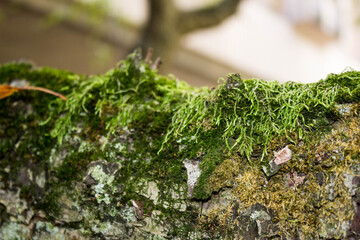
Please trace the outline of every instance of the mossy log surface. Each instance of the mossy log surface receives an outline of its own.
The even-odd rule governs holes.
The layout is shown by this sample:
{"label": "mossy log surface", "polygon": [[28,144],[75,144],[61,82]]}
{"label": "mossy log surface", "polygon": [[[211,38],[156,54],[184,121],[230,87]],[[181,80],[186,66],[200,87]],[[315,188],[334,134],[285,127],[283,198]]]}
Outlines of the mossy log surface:
{"label": "mossy log surface", "polygon": [[66,96],[66,101],[49,94],[33,91],[20,91],[0,101],[0,239],[358,239],[360,235],[360,130],[359,126],[360,72],[349,70],[339,74],[329,74],[327,78],[311,84],[267,82],[257,79],[241,79],[240,74],[230,74],[214,89],[192,87],[170,76],[159,76],[138,53],[133,53],[116,67],[103,75],[85,76],[49,68],[39,68],[27,63],[10,63],[0,66],[0,83],[15,86],[27,84],[52,90]]}

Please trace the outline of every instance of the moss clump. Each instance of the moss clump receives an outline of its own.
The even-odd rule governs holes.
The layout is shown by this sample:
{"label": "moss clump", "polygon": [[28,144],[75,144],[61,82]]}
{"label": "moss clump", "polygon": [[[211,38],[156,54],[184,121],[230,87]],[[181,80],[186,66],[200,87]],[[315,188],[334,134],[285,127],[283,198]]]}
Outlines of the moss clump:
{"label": "moss clump", "polygon": [[359,102],[360,98],[360,87],[359,83],[360,79],[359,72],[352,70],[348,71],[347,71],[340,74],[329,74],[325,81],[321,81],[318,85],[334,86],[339,88],[339,90],[336,96],[336,102],[341,103],[346,103]]}
{"label": "moss clump", "polygon": [[[12,184],[21,189],[21,196],[27,200],[36,208],[47,210],[48,209],[56,210],[58,206],[46,196],[50,192],[57,192],[52,189],[56,184],[47,179],[49,171],[49,160],[52,150],[56,144],[56,139],[53,139],[49,134],[53,127],[55,120],[50,120],[46,121],[57,106],[58,100],[53,96],[33,91],[22,91],[14,94],[7,98],[0,100],[0,169],[0,176],[1,180],[5,185]],[[37,86],[47,88],[61,93],[66,95],[69,91],[76,83],[78,76],[70,72],[46,68],[37,68],[28,63],[18,62],[5,64],[0,66],[0,84],[10,84],[16,80],[24,80],[33,86]]]}
{"label": "moss clump", "polygon": [[210,192],[216,192],[220,190],[221,188],[226,187],[230,187],[232,186],[236,176],[239,174],[240,162],[238,158],[234,158],[236,159],[227,159],[222,162],[212,173],[208,181],[208,188]]}
{"label": "moss clump", "polygon": [[[26,79],[32,85],[48,88],[67,96],[67,102],[48,95],[32,92],[20,92],[0,101],[0,167],[0,176],[5,185],[21,186],[19,175],[29,168],[35,177],[29,186],[23,186],[21,195],[37,209],[42,209],[55,218],[59,198],[66,189],[74,188],[75,183],[83,180],[91,162],[103,162],[105,174],[111,164],[117,165],[116,174],[104,189],[96,185],[99,196],[106,196],[105,200],[95,202],[90,189],[80,193],[88,196],[85,200],[77,199],[79,208],[86,209],[91,219],[82,221],[88,233],[93,221],[101,222],[105,219],[124,218],[120,216],[122,207],[130,211],[134,201],[139,203],[139,216],[151,215],[155,211],[159,212],[159,222],[170,226],[169,233],[185,238],[194,230],[197,214],[187,203],[186,178],[183,159],[199,160],[201,172],[192,196],[197,200],[206,200],[225,187],[232,187],[242,209],[258,203],[273,209],[280,228],[287,234],[299,230],[311,236],[316,236],[317,216],[326,216],[326,211],[344,221],[351,219],[350,209],[345,209],[343,215],[331,210],[337,204],[344,208],[349,205],[349,197],[344,190],[344,183],[333,179],[341,179],[343,172],[352,171],[347,166],[358,161],[358,133],[356,129],[358,120],[348,122],[345,129],[331,135],[326,141],[321,141],[321,135],[328,134],[333,122],[342,118],[355,117],[358,106],[351,109],[353,115],[340,113],[338,103],[353,103],[359,100],[360,85],[358,72],[350,71],[337,75],[333,74],[318,83],[308,84],[267,82],[256,79],[242,80],[238,74],[232,74],[214,90],[204,88],[196,89],[169,77],[160,76],[143,61],[138,53],[134,53],[112,70],[102,75],[88,77],[46,68],[35,68],[25,63],[6,64],[0,67],[0,80],[7,84],[15,79]],[[258,167],[271,159],[271,153],[280,149],[287,144],[296,157],[267,182]],[[217,223],[224,229],[230,229],[232,206],[224,212],[216,212],[217,219],[209,217],[208,229],[215,232]],[[317,198],[311,193],[317,192],[323,196],[328,195],[325,185],[333,184],[337,195],[332,204]],[[284,181],[296,174],[305,174],[306,182],[291,188]],[[157,199],[151,199],[142,192],[148,182],[156,182]],[[316,188],[317,174],[324,172],[323,186]],[[337,224],[329,220],[321,226]],[[308,151],[313,146],[318,146],[315,152]],[[339,151],[325,153],[325,149]],[[37,178],[37,176],[46,176],[46,180]],[[112,190],[121,185],[121,191]]]}
{"label": "moss clump", "polygon": [[[279,228],[284,237],[293,237],[299,232],[310,239],[329,238],[342,239],[346,237],[346,228],[353,219],[354,213],[352,199],[351,180],[349,185],[349,176],[357,175],[359,170],[359,151],[358,146],[360,139],[359,117],[355,110],[344,119],[333,130],[323,136],[309,136],[305,142],[301,141],[290,146],[293,152],[293,158],[281,169],[279,173],[269,180],[265,179],[263,173],[256,167],[244,166],[241,174],[237,177],[233,192],[239,207],[235,212],[231,203],[226,210],[218,209],[200,220],[200,225],[205,226],[216,222],[217,226],[213,226],[212,230],[214,234],[221,232],[226,234],[232,232],[240,223],[234,220],[234,216],[256,204],[260,204],[274,211],[277,229]],[[300,181],[296,179],[299,175],[306,177]],[[307,146],[312,146],[311,150]]]}
{"label": "moss clump", "polygon": [[213,91],[206,89],[189,94],[185,103],[176,108],[162,146],[162,149],[175,143],[181,139],[181,144],[188,147],[180,157],[187,158],[195,158],[201,147],[204,153],[200,158],[202,173],[194,190],[194,197],[200,199],[206,199],[212,194],[207,185],[208,181],[216,167],[224,161],[229,155],[238,154],[243,158],[247,158],[251,164],[255,161],[257,166],[267,161],[268,150],[273,148],[270,144],[275,140],[284,139],[288,142],[293,143],[299,140],[305,139],[307,134],[311,133],[314,129],[320,129],[324,132],[328,130],[332,122],[338,118],[335,108],[336,99],[341,85],[335,85],[335,81],[326,80],[311,84],[302,84],[290,82],[283,84],[276,82],[267,82],[257,79],[242,80],[238,74],[228,75],[227,80]]}
{"label": "moss clump", "polygon": [[82,115],[91,116],[88,122],[96,122],[104,126],[104,132],[108,138],[118,129],[125,127],[129,128],[143,124],[150,123],[160,126],[165,125],[171,113],[177,104],[181,102],[192,88],[184,83],[183,83],[157,75],[155,70],[151,69],[148,64],[141,60],[139,53],[135,52],[129,56],[127,60],[122,61],[117,68],[112,70],[101,76],[93,76],[82,80],[77,88],[72,89],[72,91],[67,97],[67,101],[56,110],[64,114],[58,120],[55,127],[52,132],[52,136],[57,137],[60,143],[74,122],[78,122],[80,118],[84,119]]}
{"label": "moss clump", "polygon": [[[267,153],[267,145],[274,138],[294,132],[301,138],[313,127],[313,115],[316,114],[315,119],[324,119],[326,114],[330,114],[334,105],[338,90],[338,86],[331,86],[324,84],[302,84],[289,82],[284,84],[253,79],[242,80],[238,74],[228,75],[228,80],[213,91],[208,90],[191,95],[187,101],[175,112],[172,123],[165,138],[165,142],[185,135],[198,137],[203,131],[215,131],[212,129],[220,129],[221,134],[220,138],[224,139],[229,149],[237,151],[250,160],[255,146],[261,146],[263,150],[263,158]],[[230,137],[234,139],[233,143],[229,145]]]}

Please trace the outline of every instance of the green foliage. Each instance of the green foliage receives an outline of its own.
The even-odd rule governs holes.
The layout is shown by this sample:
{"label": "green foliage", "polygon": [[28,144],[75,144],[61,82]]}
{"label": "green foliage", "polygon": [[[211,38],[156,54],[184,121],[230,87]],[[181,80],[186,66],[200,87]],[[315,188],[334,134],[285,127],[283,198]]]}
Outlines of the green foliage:
{"label": "green foliage", "polygon": [[73,122],[84,117],[80,115],[92,116],[88,121],[97,121],[93,118],[98,118],[106,124],[105,129],[108,137],[114,133],[117,127],[129,127],[140,122],[150,122],[148,118],[156,118],[157,113],[161,115],[172,112],[174,107],[192,88],[184,83],[157,75],[155,70],[151,69],[148,64],[141,60],[140,54],[135,52],[119,64],[118,68],[110,71],[103,76],[93,76],[86,79],[82,79],[78,87],[73,89],[71,93],[67,96],[67,101],[63,103],[59,108],[59,112],[64,114],[57,121],[55,128],[52,132],[52,136],[56,136],[61,144],[64,136],[71,128]]}
{"label": "green foliage", "polygon": [[211,195],[214,189],[211,189],[211,187],[209,187],[209,182],[208,184],[209,179],[216,168],[216,167],[222,163],[226,157],[224,153],[224,148],[226,148],[225,144],[222,142],[218,141],[216,145],[211,143],[211,147],[206,150],[206,152],[202,158],[202,161],[200,165],[200,168],[202,172],[198,180],[197,179],[197,184],[194,188],[193,193],[193,197],[196,199],[208,199]]}
{"label": "green foliage", "polygon": [[[28,81],[33,86],[37,86],[50,89],[65,95],[69,93],[69,89],[77,83],[76,79],[79,77],[76,75],[67,71],[53,69],[45,67],[39,68],[35,68],[32,64],[25,62],[10,62],[12,63],[7,63],[0,66],[0,84],[9,84],[13,80],[20,79],[24,79]],[[36,93],[30,93],[33,94],[38,94]]]}
{"label": "green foliage", "polygon": [[[0,177],[4,183],[16,182],[21,174],[21,169],[26,169],[36,176],[48,170],[51,151],[56,143],[55,139],[50,137],[49,132],[54,128],[54,119],[48,119],[56,107],[57,98],[48,94],[40,94],[34,91],[16,93],[0,101],[0,169]],[[66,71],[47,68],[35,68],[32,64],[21,62],[14,62],[5,64],[0,66],[0,84],[9,84],[15,80],[26,80],[30,85],[48,88],[66,94],[76,82],[77,75]],[[54,210],[59,207],[55,205],[57,197],[52,196],[51,192],[58,191],[53,189],[56,183],[45,184],[46,197],[42,197],[39,187],[34,184],[29,183],[29,186],[21,186],[21,195],[28,200],[33,202],[37,207],[46,211],[50,209]],[[12,170],[8,172],[4,171],[5,167]],[[48,118],[47,124],[41,124]]]}
{"label": "green foliage", "polygon": [[[48,156],[52,146],[56,143],[48,134],[53,126],[53,122],[49,121],[47,125],[41,125],[40,123],[49,117],[52,107],[52,103],[57,100],[56,97],[46,94],[39,94],[33,90],[26,92],[16,93],[9,97],[0,101],[0,136],[0,149],[1,169],[5,168],[5,166],[10,164],[12,170],[16,170],[30,162],[36,163],[41,161]],[[14,80],[25,80],[33,85],[52,89],[66,94],[66,90],[61,90],[63,85],[70,87],[74,83],[73,78],[74,74],[64,71],[47,68],[36,68],[29,63],[23,62],[12,62],[0,66],[0,84],[9,84]],[[15,156],[21,158],[21,161],[14,161]],[[13,171],[15,175],[18,173]]]}
{"label": "green foliage", "polygon": [[359,102],[360,98],[360,77],[359,72],[352,70],[348,71],[347,71],[340,74],[329,74],[326,80],[320,81],[318,85],[335,86],[339,87],[339,89],[338,93],[336,97],[336,102],[341,103],[346,103]]}
{"label": "green foliage", "polygon": [[[177,138],[183,135],[191,135],[196,138],[201,131],[213,131],[213,129],[218,128],[222,130],[222,135],[217,137],[224,139],[229,149],[233,149],[246,156],[249,160],[255,145],[263,146],[263,158],[266,154],[266,148],[271,139],[281,135],[288,135],[294,132],[301,138],[310,130],[313,125],[312,121],[306,114],[313,113],[322,117],[328,112],[332,111],[338,91],[338,86],[332,86],[314,83],[312,84],[303,84],[290,82],[283,84],[276,82],[268,82],[257,79],[252,79],[242,80],[238,74],[228,75],[228,80],[214,91],[196,92],[188,98],[186,103],[179,107],[173,116],[173,120],[165,139],[164,144],[172,138]],[[231,138],[235,139],[234,144],[228,144]]]}
{"label": "green foliage", "polygon": [[[324,168],[335,167],[341,163],[340,159],[327,158],[326,149],[338,149],[345,137],[349,140],[345,147],[346,161],[357,161],[359,154],[357,141],[351,141],[358,136],[356,121],[337,132],[338,143],[332,143],[334,134],[324,143],[336,146],[318,145],[316,151],[307,155],[307,148],[316,144],[314,140],[333,120],[343,116],[335,109],[344,109],[336,103],[351,103],[360,101],[360,72],[350,71],[339,74],[330,74],[326,80],[310,84],[266,82],[258,79],[242,80],[238,74],[229,75],[227,80],[214,90],[204,88],[196,89],[168,77],[160,76],[143,61],[138,53],[134,53],[112,70],[103,75],[86,77],[50,68],[36,68],[26,63],[11,63],[0,66],[0,81],[7,84],[16,79],[26,79],[31,85],[45,87],[66,95],[67,101],[57,99],[53,96],[31,92],[16,93],[0,101],[0,168],[0,177],[5,184],[18,181],[20,170],[30,168],[33,175],[48,174],[42,193],[34,184],[22,188],[21,196],[35,203],[37,209],[42,209],[55,216],[59,208],[59,198],[66,189],[74,188],[73,183],[81,180],[90,162],[101,160],[115,162],[120,168],[114,182],[125,185],[123,192],[112,195],[116,199],[121,194],[120,204],[130,203],[132,199],[142,202],[145,212],[161,211],[166,221],[174,223],[173,235],[185,236],[194,226],[196,216],[188,205],[185,213],[175,209],[162,207],[181,204],[186,196],[186,176],[182,161],[187,158],[200,161],[201,174],[194,189],[192,197],[198,200],[208,199],[212,193],[232,185],[233,177],[247,168],[252,172],[243,174],[238,193],[249,206],[262,200],[266,206],[267,196],[255,197],[264,184],[260,182],[263,174],[258,167],[252,168],[243,164],[247,159],[257,164],[269,152],[276,151],[286,143],[294,147],[300,139],[306,139],[300,150],[291,148],[294,153],[294,161],[281,169],[287,172],[309,173],[321,167],[314,159],[321,157]],[[270,191],[271,202],[281,210],[288,194],[284,184],[274,186]],[[155,203],[138,193],[149,181],[155,181],[159,190],[159,202]],[[307,199],[294,192],[289,207],[301,211],[307,204]],[[178,219],[190,220],[181,229],[175,224]],[[103,143],[105,135],[109,144],[103,146],[103,151],[99,151],[99,144]],[[247,182],[253,182],[255,187],[246,191]],[[350,109],[357,114],[358,104]],[[97,208],[99,212],[107,212],[106,208]],[[57,137],[59,142],[65,142],[60,146],[53,137]],[[316,132],[316,136],[305,137]],[[308,217],[304,214],[303,224]],[[278,178],[284,180],[280,172]]]}

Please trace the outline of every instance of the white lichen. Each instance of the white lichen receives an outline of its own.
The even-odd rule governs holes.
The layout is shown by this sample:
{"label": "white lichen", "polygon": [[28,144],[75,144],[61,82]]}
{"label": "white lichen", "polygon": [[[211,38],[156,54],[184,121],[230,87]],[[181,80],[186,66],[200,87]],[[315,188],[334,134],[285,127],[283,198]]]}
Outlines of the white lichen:
{"label": "white lichen", "polygon": [[5,223],[1,228],[0,235],[0,239],[29,239],[29,235],[30,233],[29,229],[25,227],[26,226],[13,222],[9,222],[11,223]]}
{"label": "white lichen", "polygon": [[187,171],[187,175],[188,179],[187,181],[188,187],[188,196],[192,196],[193,190],[195,186],[197,183],[197,181],[201,174],[200,163],[199,161],[185,159],[183,163]]}
{"label": "white lichen", "polygon": [[23,216],[23,214],[28,208],[26,201],[20,198],[19,193],[20,195],[20,189],[16,189],[18,190],[16,192],[12,191],[7,191],[0,189],[0,203],[6,207],[6,212],[10,215],[15,217],[19,220],[17,221],[25,222],[26,218],[26,217]]}
{"label": "white lichen", "polygon": [[45,175],[45,171],[40,172],[42,173],[36,175],[35,180],[36,184],[41,188],[44,188],[45,186],[46,180]]}
{"label": "white lichen", "polygon": [[96,184],[94,188],[95,192],[95,196],[97,200],[98,203],[105,202],[103,203],[110,204],[111,200],[108,192],[110,189],[110,191],[114,190],[112,184],[114,180],[114,175],[111,174],[109,175],[105,173],[100,165],[97,165],[89,169],[89,175],[91,175],[98,183]]}
{"label": "white lichen", "polygon": [[147,181],[149,182],[144,181],[142,185],[141,183],[139,186],[139,189],[135,190],[137,193],[151,200],[156,204],[158,203],[158,200],[160,191],[156,182],[152,181]]}
{"label": "white lichen", "polygon": [[271,219],[271,218],[268,213],[267,213],[264,211],[255,211],[250,215],[250,219],[254,221],[259,220],[265,221],[264,220],[270,221]]}

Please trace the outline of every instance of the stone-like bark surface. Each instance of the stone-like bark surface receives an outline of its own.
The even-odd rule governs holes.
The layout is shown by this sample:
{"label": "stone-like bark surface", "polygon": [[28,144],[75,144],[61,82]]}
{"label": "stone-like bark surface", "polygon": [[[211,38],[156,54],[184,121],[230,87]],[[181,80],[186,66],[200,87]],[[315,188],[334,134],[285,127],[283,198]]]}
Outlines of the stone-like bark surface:
{"label": "stone-like bark surface", "polygon": [[0,239],[7,239],[358,239],[360,232],[359,212],[360,156],[359,104],[360,73],[353,71],[336,75],[332,74],[318,83],[305,85],[293,83],[281,84],[254,79],[242,80],[239,75],[230,75],[227,80],[215,90],[193,88],[173,79],[158,75],[135,53],[116,68],[101,76],[81,76],[68,72],[36,67],[25,63],[11,63],[0,66],[0,83],[15,85],[21,83],[48,88],[66,96],[66,101],[44,93],[32,91],[22,91],[0,100]]}

